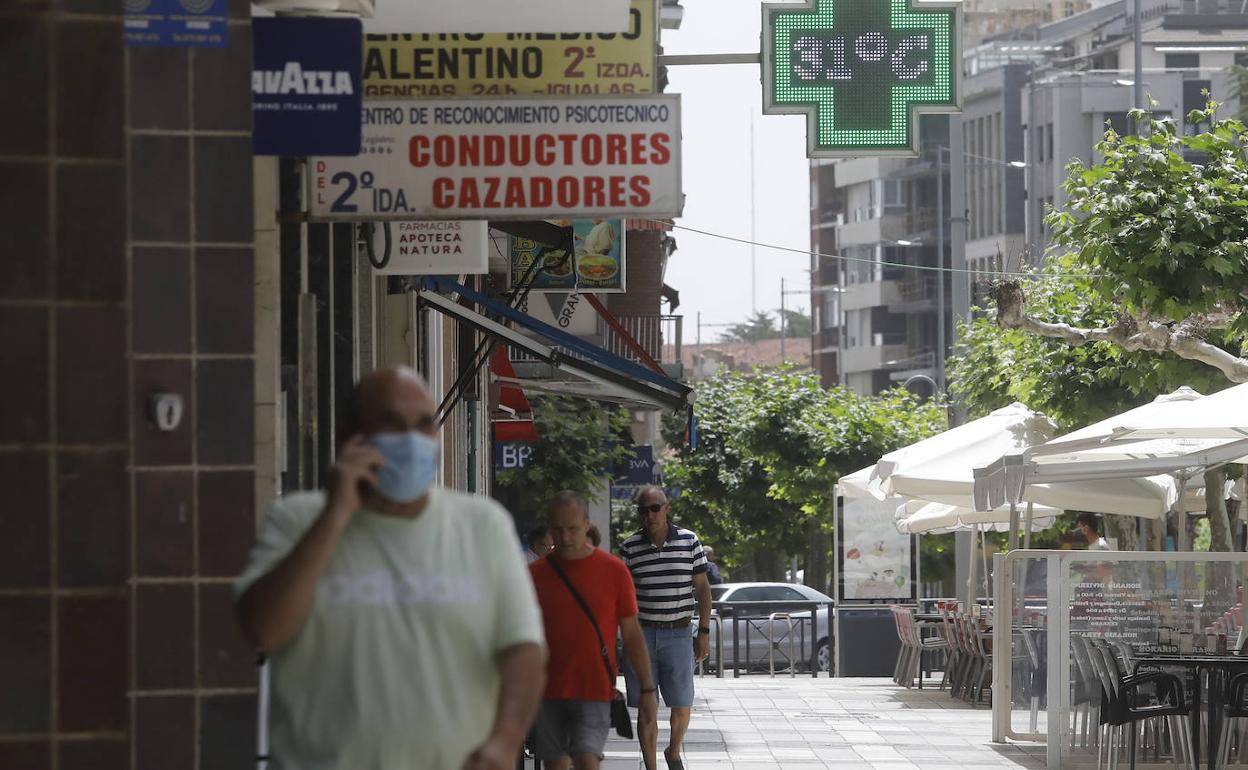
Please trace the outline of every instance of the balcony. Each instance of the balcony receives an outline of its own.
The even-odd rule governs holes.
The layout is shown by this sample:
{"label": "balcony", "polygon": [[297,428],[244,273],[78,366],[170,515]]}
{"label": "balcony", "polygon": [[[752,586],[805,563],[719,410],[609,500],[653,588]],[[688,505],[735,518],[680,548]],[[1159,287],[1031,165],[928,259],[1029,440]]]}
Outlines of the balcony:
{"label": "balcony", "polygon": [[891,306],[891,311],[903,313],[929,309],[936,302],[939,283],[937,276],[929,274],[922,274],[908,277],[899,283],[899,299],[897,303]]}
{"label": "balcony", "polygon": [[875,307],[891,307],[901,301],[900,286],[897,281],[887,280],[853,284],[846,287],[841,297],[842,306],[845,311],[857,310]]}
{"label": "balcony", "polygon": [[[683,377],[682,348],[683,315],[620,315],[615,317],[619,324],[655,362],[659,364],[667,376],[678,380]],[[508,351],[519,377],[531,379],[549,379],[555,376],[549,365],[523,350],[509,346]],[[593,344],[600,346],[614,355],[647,366],[635,349],[625,341],[624,337],[609,326],[604,326],[605,333],[598,337],[580,337]],[[568,350],[560,349],[565,354],[576,357],[581,356]]]}
{"label": "balcony", "polygon": [[872,336],[871,344],[864,345],[860,344],[847,347],[844,352],[844,372],[851,373],[889,369],[889,362],[907,358],[911,350],[906,343],[906,335],[902,333],[892,333],[888,334],[876,334]]}

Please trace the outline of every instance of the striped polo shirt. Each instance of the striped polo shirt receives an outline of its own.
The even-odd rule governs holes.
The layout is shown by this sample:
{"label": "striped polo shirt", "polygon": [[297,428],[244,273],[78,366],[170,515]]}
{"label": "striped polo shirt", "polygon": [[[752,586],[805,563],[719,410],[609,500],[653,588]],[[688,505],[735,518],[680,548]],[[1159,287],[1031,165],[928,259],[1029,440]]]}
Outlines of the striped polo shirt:
{"label": "striped polo shirt", "polygon": [[643,529],[626,539],[620,547],[622,557],[631,572],[636,590],[640,621],[671,622],[690,619],[696,610],[696,601],[693,590],[693,575],[707,573],[708,567],[702,545],[696,534],[669,522],[667,538],[659,549],[651,543],[649,534]]}

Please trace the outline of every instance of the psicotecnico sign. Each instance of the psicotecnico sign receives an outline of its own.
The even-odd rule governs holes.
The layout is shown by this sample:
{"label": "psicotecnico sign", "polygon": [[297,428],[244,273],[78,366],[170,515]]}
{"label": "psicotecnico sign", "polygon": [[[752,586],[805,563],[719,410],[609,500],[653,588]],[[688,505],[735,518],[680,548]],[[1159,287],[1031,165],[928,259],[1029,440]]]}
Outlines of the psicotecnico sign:
{"label": "psicotecnico sign", "polygon": [[310,158],[310,215],[322,219],[496,219],[593,218],[619,216],[675,217],[681,213],[680,164],[680,103],[678,94],[649,96],[569,99],[520,98],[498,102],[477,100],[371,101],[364,103],[362,153],[354,158]]}

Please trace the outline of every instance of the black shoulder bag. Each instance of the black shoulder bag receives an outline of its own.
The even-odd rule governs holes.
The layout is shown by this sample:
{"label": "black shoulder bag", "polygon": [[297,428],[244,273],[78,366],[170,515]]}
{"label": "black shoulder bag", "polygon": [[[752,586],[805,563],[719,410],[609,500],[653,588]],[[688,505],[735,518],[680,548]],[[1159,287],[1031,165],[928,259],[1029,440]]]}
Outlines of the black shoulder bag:
{"label": "black shoulder bag", "polygon": [[611,704],[611,724],[621,738],[632,739],[634,735],[631,719],[624,696],[615,687],[615,676],[610,663],[608,650],[599,626],[588,605],[577,591],[555,558],[547,558],[547,562],[565,585],[590,622],[599,641],[601,657],[608,680],[608,686],[614,692]]}

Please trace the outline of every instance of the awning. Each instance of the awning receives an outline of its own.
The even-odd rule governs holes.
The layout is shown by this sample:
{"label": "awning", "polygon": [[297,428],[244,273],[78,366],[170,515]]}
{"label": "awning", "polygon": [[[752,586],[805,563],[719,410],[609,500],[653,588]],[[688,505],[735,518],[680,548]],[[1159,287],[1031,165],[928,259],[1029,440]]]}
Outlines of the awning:
{"label": "awning", "polygon": [[[529,316],[447,278],[425,277],[418,295],[423,303],[507,344],[523,350],[560,371],[576,378],[568,381],[521,381],[526,389],[539,389],[645,407],[680,409],[692,402],[693,390],[687,386]],[[518,328],[510,328],[447,297],[443,293],[459,295],[490,315],[514,323]],[[520,329],[537,335],[538,339],[525,335]]]}

